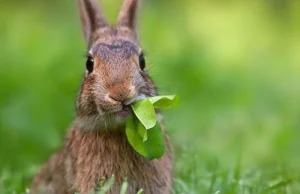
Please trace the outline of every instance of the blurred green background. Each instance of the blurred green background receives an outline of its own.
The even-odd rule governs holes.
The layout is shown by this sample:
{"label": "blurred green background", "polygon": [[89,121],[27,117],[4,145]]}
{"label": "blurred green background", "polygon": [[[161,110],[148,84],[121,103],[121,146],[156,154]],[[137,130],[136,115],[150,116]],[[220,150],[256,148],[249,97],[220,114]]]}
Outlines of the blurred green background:
{"label": "blurred green background", "polygon": [[[174,187],[175,193],[300,193],[300,99],[300,2],[291,0],[223,0],[144,0],[140,15],[141,43],[147,54],[147,68],[159,87],[161,94],[178,94],[182,102],[175,108],[165,111],[166,124],[176,152],[176,178]],[[31,180],[33,175],[52,153],[60,147],[65,133],[74,116],[75,100],[85,67],[85,47],[80,29],[78,13],[75,1],[59,0],[26,0],[4,1],[0,0],[0,60],[0,193],[23,193]],[[121,2],[120,0],[100,0],[111,23],[115,21]]]}

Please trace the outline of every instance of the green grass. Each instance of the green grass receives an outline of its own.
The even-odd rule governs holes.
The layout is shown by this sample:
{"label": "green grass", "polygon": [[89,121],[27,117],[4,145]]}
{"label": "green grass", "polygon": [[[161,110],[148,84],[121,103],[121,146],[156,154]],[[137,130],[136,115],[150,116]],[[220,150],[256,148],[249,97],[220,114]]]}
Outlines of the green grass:
{"label": "green grass", "polygon": [[[217,159],[212,159],[208,163],[207,158],[201,159],[192,152],[185,150],[185,153],[179,156],[176,161],[177,173],[174,185],[174,193],[187,193],[191,194],[195,193],[210,193],[214,194],[221,193],[231,194],[240,193],[250,194],[265,193],[297,193],[300,191],[299,178],[299,173],[291,171],[290,172],[286,170],[286,166],[282,165],[275,166],[269,165],[253,168],[242,169],[238,161],[235,167],[231,169],[221,167]],[[8,174],[4,172],[1,175],[2,179],[0,183],[0,193],[16,193],[15,190],[18,189],[20,193],[25,193],[24,189],[29,179],[33,174],[29,171],[18,174]],[[113,179],[109,179],[108,182],[97,190],[96,194],[105,193],[113,184]],[[123,184],[125,189],[127,182]]]}
{"label": "green grass", "polygon": [[[222,167],[217,159],[212,159],[208,162],[207,158],[204,159],[201,166],[201,158],[190,153],[179,159],[177,166],[178,171],[177,174],[177,178],[175,182],[175,193],[229,193],[227,194],[243,193],[299,193],[299,179],[297,173],[290,171],[285,170],[286,166],[276,165],[270,165],[242,168],[239,160],[238,159],[234,167],[230,168],[231,169]],[[184,157],[192,157],[192,159],[188,160]]]}
{"label": "green grass", "polygon": [[[299,151],[300,121],[300,68],[299,41],[300,27],[299,23],[300,11],[298,1],[283,1],[280,5],[273,1],[225,1],[212,1],[178,0],[166,1],[154,0],[145,2],[141,14],[141,42],[146,51],[147,68],[158,85],[161,94],[179,94],[180,104],[175,108],[164,111],[166,125],[174,146],[175,156],[175,193],[247,194],[252,193],[291,194],[300,193],[300,156]],[[60,147],[66,130],[74,117],[75,100],[84,69],[84,58],[85,50],[74,3],[66,0],[32,1],[7,1],[1,4],[0,55],[0,194],[24,193],[41,164]],[[121,0],[102,0],[110,21],[114,21]]]}

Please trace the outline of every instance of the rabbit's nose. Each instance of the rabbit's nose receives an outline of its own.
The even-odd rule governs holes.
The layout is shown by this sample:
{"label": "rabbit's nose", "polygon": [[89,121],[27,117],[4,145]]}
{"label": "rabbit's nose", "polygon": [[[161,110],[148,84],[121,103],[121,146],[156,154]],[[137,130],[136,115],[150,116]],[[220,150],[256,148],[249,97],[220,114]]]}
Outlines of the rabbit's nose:
{"label": "rabbit's nose", "polygon": [[128,94],[124,93],[120,93],[122,92],[118,93],[110,93],[109,96],[112,100],[119,102],[124,102],[127,98]]}
{"label": "rabbit's nose", "polygon": [[130,90],[125,87],[120,86],[116,85],[114,87],[110,87],[109,91],[108,92],[108,96],[113,100],[118,102],[122,102],[121,103],[127,100],[128,96],[129,96]]}
{"label": "rabbit's nose", "polygon": [[120,84],[116,85],[110,86],[107,92],[109,98],[114,101],[117,102],[119,102],[123,104],[127,105],[136,97],[137,93],[134,86],[133,86],[129,84],[125,85],[123,84],[121,85]]}

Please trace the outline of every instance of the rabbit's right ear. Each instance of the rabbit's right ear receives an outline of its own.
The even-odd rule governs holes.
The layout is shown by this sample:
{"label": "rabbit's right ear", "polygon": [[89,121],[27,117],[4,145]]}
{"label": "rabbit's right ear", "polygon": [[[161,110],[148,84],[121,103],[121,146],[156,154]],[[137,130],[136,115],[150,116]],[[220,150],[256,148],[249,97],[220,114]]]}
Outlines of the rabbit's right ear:
{"label": "rabbit's right ear", "polygon": [[102,10],[97,2],[97,0],[78,0],[78,4],[80,12],[81,21],[82,29],[86,43],[88,43],[87,44],[89,48],[92,41],[92,39],[93,33],[102,28],[108,27],[108,23],[102,11]]}

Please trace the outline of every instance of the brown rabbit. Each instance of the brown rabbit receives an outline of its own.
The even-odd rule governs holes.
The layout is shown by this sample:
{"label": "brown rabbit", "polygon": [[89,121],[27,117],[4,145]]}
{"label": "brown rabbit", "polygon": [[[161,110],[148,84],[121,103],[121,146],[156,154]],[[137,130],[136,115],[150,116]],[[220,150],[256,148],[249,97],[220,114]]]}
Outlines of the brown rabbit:
{"label": "brown rabbit", "polygon": [[60,194],[72,194],[76,192],[83,194],[88,194],[102,177],[109,179],[113,174],[115,178],[114,184],[109,193],[117,194],[126,176],[128,180],[127,194],[133,194],[143,188],[145,194],[164,194],[171,193],[173,176],[172,152],[170,143],[164,127],[162,127],[165,137],[166,148],[165,153],[161,158],[149,161],[135,151],[128,142],[125,132],[125,119],[131,113],[130,104],[139,99],[157,95],[156,89],[151,79],[145,69],[145,61],[142,50],[139,46],[137,38],[136,16],[139,0],[124,0],[118,19],[117,25],[109,26],[96,0],[78,0],[83,33],[88,46],[88,54],[84,79],[78,96],[76,108],[76,117],[67,134],[62,148],[50,158],[33,180],[31,193]]}

